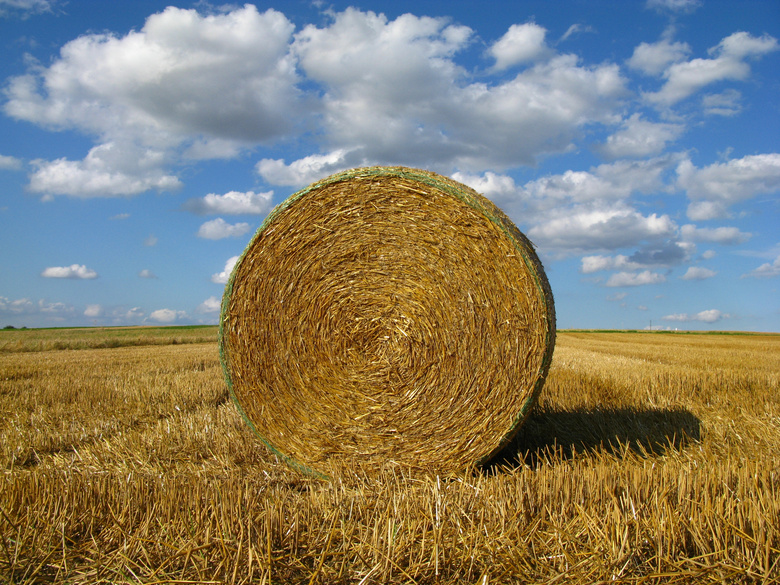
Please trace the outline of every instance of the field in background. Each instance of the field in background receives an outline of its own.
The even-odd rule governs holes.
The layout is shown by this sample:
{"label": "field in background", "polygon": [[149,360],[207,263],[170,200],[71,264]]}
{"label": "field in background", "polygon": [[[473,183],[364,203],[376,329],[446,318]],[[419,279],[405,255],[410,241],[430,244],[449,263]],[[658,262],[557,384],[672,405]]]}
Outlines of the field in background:
{"label": "field in background", "polygon": [[31,329],[0,330],[0,353],[78,349],[98,349],[133,346],[162,345],[173,345],[187,343],[210,343],[216,340],[218,327],[214,326],[171,326],[167,327],[111,327]]}
{"label": "field in background", "polygon": [[780,336],[559,332],[553,365],[539,405],[514,441],[488,469],[439,479],[419,471],[389,467],[381,476],[359,478],[342,471],[342,479],[331,484],[300,476],[275,460],[249,431],[226,394],[213,327],[0,331],[0,583],[484,583],[627,583],[780,583]]}

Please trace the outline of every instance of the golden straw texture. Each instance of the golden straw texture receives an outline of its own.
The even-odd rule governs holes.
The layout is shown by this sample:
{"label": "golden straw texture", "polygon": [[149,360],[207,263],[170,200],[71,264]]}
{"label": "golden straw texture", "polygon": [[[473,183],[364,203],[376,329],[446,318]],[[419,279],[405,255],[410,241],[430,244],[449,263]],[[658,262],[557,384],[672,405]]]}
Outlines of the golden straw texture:
{"label": "golden straw texture", "polygon": [[401,167],[369,167],[344,172],[324,179],[291,196],[268,216],[236,265],[223,297],[220,331],[221,359],[231,394],[248,423],[271,449],[296,468],[315,474],[344,465],[370,470],[392,463],[446,472],[485,462],[513,437],[540,392],[551,360],[555,337],[555,317],[551,290],[532,245],[497,207],[467,186],[431,172]]}

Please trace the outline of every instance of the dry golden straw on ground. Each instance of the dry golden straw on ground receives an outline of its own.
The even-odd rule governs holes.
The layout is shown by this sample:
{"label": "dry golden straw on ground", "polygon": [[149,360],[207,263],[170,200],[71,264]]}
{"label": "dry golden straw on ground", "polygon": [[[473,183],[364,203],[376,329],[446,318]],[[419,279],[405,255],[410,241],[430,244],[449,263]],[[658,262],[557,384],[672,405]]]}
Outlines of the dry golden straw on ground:
{"label": "dry golden straw on ground", "polygon": [[429,473],[395,468],[376,474],[344,475],[330,482],[302,476],[277,459],[255,439],[229,398],[218,357],[216,328],[167,328],[0,331],[0,584],[172,584],[179,583],[367,585],[545,584],[696,585],[707,583],[780,585],[780,335],[560,332],[544,393],[512,442],[502,452],[503,465],[478,473],[465,472],[442,478]]}
{"label": "dry golden straw on ground", "polygon": [[391,463],[438,470],[457,470],[486,461],[511,439],[527,415],[545,380],[556,339],[552,293],[532,245],[497,207],[470,188],[434,173],[400,167],[371,167],[339,173],[296,193],[269,215],[235,267],[223,299],[220,344],[223,366],[232,394],[247,421],[268,446],[296,468],[315,473],[343,463],[369,470]]}

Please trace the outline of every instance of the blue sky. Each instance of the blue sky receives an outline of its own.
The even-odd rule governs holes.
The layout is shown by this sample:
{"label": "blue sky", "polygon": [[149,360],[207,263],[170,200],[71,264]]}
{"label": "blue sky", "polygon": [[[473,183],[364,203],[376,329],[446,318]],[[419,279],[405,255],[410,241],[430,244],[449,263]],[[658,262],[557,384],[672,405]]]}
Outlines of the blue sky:
{"label": "blue sky", "polygon": [[219,302],[231,267],[271,208],[302,187],[339,170],[366,165],[405,165],[434,170],[470,185],[500,205],[537,246],[554,290],[559,328],[607,328],[780,331],[780,3],[773,1],[649,0],[645,2],[519,1],[287,1],[229,5],[204,2],[0,0],[0,326],[128,325],[217,323]]}

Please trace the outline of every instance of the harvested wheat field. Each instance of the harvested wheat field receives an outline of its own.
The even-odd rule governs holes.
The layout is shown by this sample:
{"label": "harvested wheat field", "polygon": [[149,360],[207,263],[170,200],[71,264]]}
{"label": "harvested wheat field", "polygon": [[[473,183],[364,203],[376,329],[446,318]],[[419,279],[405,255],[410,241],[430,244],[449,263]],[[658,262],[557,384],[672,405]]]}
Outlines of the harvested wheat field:
{"label": "harvested wheat field", "polygon": [[691,583],[779,583],[780,571],[780,335],[758,335],[559,332],[548,379],[536,407],[511,444],[487,467],[438,477],[420,469],[390,466],[362,477],[340,468],[331,482],[302,475],[277,459],[248,428],[229,396],[220,365],[216,329],[0,331],[0,583]]}

